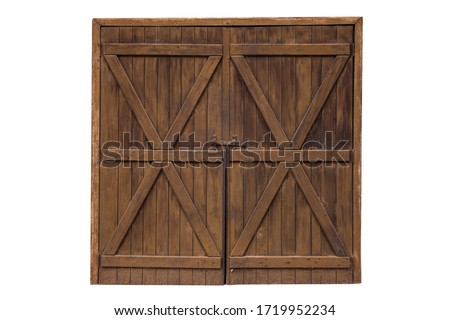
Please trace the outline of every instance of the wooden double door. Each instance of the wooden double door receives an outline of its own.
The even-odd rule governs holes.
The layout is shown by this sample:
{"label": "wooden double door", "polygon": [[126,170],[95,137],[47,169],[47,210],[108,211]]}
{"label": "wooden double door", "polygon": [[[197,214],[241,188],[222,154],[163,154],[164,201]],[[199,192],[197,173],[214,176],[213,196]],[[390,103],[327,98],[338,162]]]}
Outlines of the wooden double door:
{"label": "wooden double door", "polygon": [[93,19],[93,133],[91,282],[103,284],[213,284],[276,283],[360,283],[360,204],[361,19],[357,18],[283,19]]}

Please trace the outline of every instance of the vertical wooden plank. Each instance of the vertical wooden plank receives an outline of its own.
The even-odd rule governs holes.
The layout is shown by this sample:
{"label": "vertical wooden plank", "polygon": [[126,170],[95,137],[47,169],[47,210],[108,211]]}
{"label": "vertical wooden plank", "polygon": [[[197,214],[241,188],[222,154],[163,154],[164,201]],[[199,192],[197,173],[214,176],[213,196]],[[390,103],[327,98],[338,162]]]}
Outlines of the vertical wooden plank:
{"label": "vertical wooden plank", "polygon": [[353,100],[354,104],[353,131],[353,142],[354,146],[353,161],[353,269],[353,283],[361,283],[361,136],[362,114],[362,47],[363,41],[362,36],[363,20],[362,16],[355,25],[355,42],[354,65],[354,93]]}
{"label": "vertical wooden plank", "polygon": [[222,61],[222,112],[221,116],[223,125],[222,128],[222,140],[228,141],[232,138],[229,136],[230,124],[230,62],[230,28],[224,27],[222,35],[223,54]]}
{"label": "vertical wooden plank", "polygon": [[[230,123],[230,94],[230,81],[231,83],[230,74],[230,28],[224,27],[222,37],[223,48],[222,67],[222,117],[223,121],[222,138],[225,142],[231,140],[230,131],[231,126]],[[229,280],[228,271],[229,257],[227,253],[227,249],[229,246],[229,238],[227,233],[229,226],[228,224],[229,218],[227,217],[228,207],[227,203],[228,199],[228,181],[226,181],[228,172],[228,163],[225,162],[221,165],[223,166],[222,175],[223,182],[222,183],[223,192],[222,207],[222,249],[221,253],[223,261],[222,280],[224,284]],[[224,150],[225,161],[227,161],[227,155],[225,154],[228,150]]]}
{"label": "vertical wooden plank", "polygon": [[[247,222],[256,204],[257,199],[256,198],[256,170],[253,163],[249,167],[244,166],[243,171],[244,183],[243,187],[245,191],[244,194],[244,226]],[[256,141],[256,118],[257,108],[253,99],[247,90],[245,90],[244,101],[244,108],[245,112],[243,134],[244,132],[244,137],[237,137],[245,141]],[[244,42],[252,44],[256,42],[256,29],[253,27],[244,28]],[[256,269],[244,269],[244,283],[248,283],[251,284],[256,283]],[[251,256],[256,254],[256,233],[250,243],[245,255]],[[254,75],[256,72],[256,57],[246,57],[247,62]]]}
{"label": "vertical wooden plank", "polygon": [[[207,223],[206,200],[207,187],[206,174],[206,167],[202,165],[194,169],[194,202],[196,205],[205,224]],[[204,93],[199,101],[195,111],[194,128],[196,138],[203,143],[208,140],[208,98],[208,90]],[[207,27],[195,27],[195,43],[207,43],[208,40]],[[196,269],[193,272],[193,284],[205,284],[206,278],[206,270]],[[193,254],[203,256],[206,254],[194,232],[193,237]],[[197,78],[207,58],[203,57],[195,58],[195,79]]]}
{"label": "vertical wooden plank", "polygon": [[[282,208],[281,197],[281,192],[279,192],[274,199],[268,213],[270,218],[269,222],[270,226],[269,255],[282,255],[282,250],[281,235],[282,235],[281,212]],[[282,72],[281,67],[281,57],[271,57],[269,60],[269,92],[268,99],[278,120],[280,122],[282,109],[281,108],[281,76]],[[269,38],[269,42],[274,44],[278,43],[282,43],[282,33],[280,27],[268,27]],[[268,271],[269,283],[281,283],[282,279],[281,269],[271,269]],[[278,165],[286,165],[283,163],[278,163]]]}
{"label": "vertical wooden plank", "polygon": [[[168,212],[168,180],[162,177],[156,181],[157,197],[157,231],[156,254],[159,255],[168,255],[168,233],[169,229]],[[164,136],[169,127],[169,107],[170,98],[168,89],[170,85],[169,78],[169,57],[158,57],[158,104],[157,129],[160,136]],[[168,273],[167,269],[156,269],[156,284],[168,284]],[[169,39],[169,28],[165,27],[158,27],[157,35],[158,39],[158,43],[167,43]]]}
{"label": "vertical wooden plank", "polygon": [[[143,249],[144,255],[155,255],[156,243],[156,222],[157,215],[156,210],[157,196],[156,188],[152,188],[143,206],[144,210],[144,230]],[[145,57],[145,97],[144,102],[145,108],[153,123],[156,125],[157,113],[157,57]],[[143,284],[156,284],[155,269],[145,268],[143,271]],[[147,27],[145,30],[145,42],[150,43],[155,43],[157,39],[156,27]]]}
{"label": "vertical wooden plank", "polygon": [[[351,165],[340,163],[337,164],[336,183],[336,211],[337,229],[342,238],[348,252],[351,254],[353,249],[352,244],[353,239],[352,234],[352,170]],[[344,69],[341,76],[338,81],[336,89],[337,93],[336,128],[336,139],[347,139],[351,140],[352,120],[352,97],[353,67],[352,60],[350,59]],[[337,26],[337,42],[344,42],[349,43],[353,42],[353,26]],[[337,283],[352,283],[352,269],[347,270],[337,270]],[[351,143],[348,143],[345,148],[351,149]]]}
{"label": "vertical wooden plank", "polygon": [[[256,236],[256,254],[260,256],[269,255],[269,220],[266,216],[261,223]],[[256,72],[255,76],[257,79],[265,96],[267,97],[269,89],[268,84],[269,73],[268,66],[268,57],[258,57],[256,63]],[[257,198],[259,199],[265,187],[268,183],[269,173],[265,163],[259,163],[257,169],[257,179],[256,184]],[[260,112],[257,112],[256,117],[256,136],[260,144],[264,136],[269,130]],[[268,30],[264,27],[256,28],[256,43],[268,43]],[[268,269],[257,269],[256,274],[256,283],[268,283]]]}
{"label": "vertical wooden plank", "polygon": [[[171,57],[169,62],[170,72],[170,85],[169,122],[171,125],[176,117],[181,106],[181,57]],[[169,211],[169,255],[174,256],[179,255],[180,231],[180,205],[175,193],[171,187],[169,187],[169,203],[168,207]],[[181,27],[174,27],[169,29],[169,43],[181,43]],[[179,280],[180,274],[178,269],[168,269],[168,284],[179,284],[180,278]]]}
{"label": "vertical wooden plank", "polygon": [[[332,222],[335,223],[336,219],[335,211],[336,193],[336,169],[335,164],[324,162],[321,167],[321,198],[327,212]],[[336,100],[336,90],[332,90],[322,109],[320,114],[324,139],[325,137],[325,131],[331,130],[333,137],[335,134]],[[336,43],[337,31],[336,26],[322,26],[322,42],[327,43]],[[336,270],[324,270],[322,273],[322,279],[323,283],[336,283]],[[322,232],[322,255],[333,255],[335,254],[326,236]],[[322,60],[322,80],[323,80],[331,65],[335,57],[324,57]],[[325,145],[325,140],[323,142],[325,148],[331,147]]]}
{"label": "vertical wooden plank", "polygon": [[[297,184],[296,189],[296,255],[305,256],[311,255],[311,211],[308,203],[299,186]],[[311,100],[311,57],[295,57],[296,83],[296,112],[295,117],[297,126],[299,125]],[[312,39],[312,31],[311,26],[296,26],[296,43],[310,43]],[[311,270],[301,269],[296,269],[296,283],[311,283]],[[309,176],[310,172],[308,167],[304,168]]]}
{"label": "vertical wooden plank", "polygon": [[[232,163],[232,168],[228,172],[228,188],[233,192],[229,192],[228,207],[229,226],[228,233],[229,244],[228,251],[228,255],[232,250],[238,239],[243,229],[242,213],[243,207],[243,190],[242,169],[239,163]],[[229,269],[228,284],[240,284],[244,281],[242,269]]]}
{"label": "vertical wooden plank", "polygon": [[[184,101],[195,81],[195,59],[191,57],[183,57],[181,63],[181,91],[182,101]],[[181,207],[180,218],[180,255],[184,255],[189,256],[193,254],[193,232],[188,220]],[[193,196],[193,178],[194,170],[189,163],[185,168],[181,169],[180,176],[185,186],[191,197]],[[194,27],[183,27],[182,32],[182,43],[186,44],[190,44],[194,43]],[[193,284],[193,273],[192,269],[184,269],[180,271],[180,284]],[[191,117],[184,129],[181,136],[181,140],[187,141],[188,135],[194,131],[194,126],[193,117]]]}
{"label": "vertical wooden plank", "polygon": [[[222,131],[222,121],[221,116],[222,112],[221,99],[222,91],[221,93],[222,80],[220,72],[221,68],[217,67],[210,81],[207,86],[208,96],[207,117],[207,140],[211,140],[215,134],[218,140],[223,140]],[[207,30],[207,43],[213,44],[222,43],[222,32],[221,28],[213,27],[209,27]]]}
{"label": "vertical wooden plank", "polygon": [[[321,228],[313,213],[312,215],[311,224],[311,242],[312,246],[311,251],[312,255],[321,255],[322,241],[322,233]],[[321,83],[322,57],[312,57],[311,66],[311,95],[314,96]],[[313,139],[317,141],[322,141],[322,129],[320,125],[320,121],[316,121],[312,127],[309,136],[308,134],[309,139]],[[320,190],[320,168],[311,168],[310,173],[311,174],[310,178],[315,190]],[[312,43],[318,43],[322,42],[322,26],[312,26]],[[311,283],[322,283],[322,270],[312,270],[311,277]]]}
{"label": "vertical wooden plank", "polygon": [[[223,198],[223,167],[212,167],[207,169],[207,227],[215,244],[219,249],[219,251],[222,255],[222,230],[223,212],[222,208]],[[211,284],[216,285],[223,284],[223,271],[220,269],[206,270],[206,284]]]}
{"label": "vertical wooden plank", "polygon": [[[243,215],[243,182],[241,163],[232,163],[232,168],[229,169],[228,182],[229,205],[228,212],[229,224],[228,233],[229,243],[227,257],[232,250],[243,229],[244,224]],[[243,137],[243,120],[244,116],[243,101],[243,87],[238,72],[233,64],[230,69],[230,130],[229,137],[236,136]],[[228,268],[228,284],[239,284],[244,282],[243,273],[243,269],[232,269]],[[244,33],[242,28],[232,28],[230,31],[230,43],[243,43],[244,39]]]}
{"label": "vertical wooden plank", "polygon": [[[117,224],[117,202],[110,199],[117,199],[118,185],[118,169],[100,166],[100,199],[99,203],[100,207],[99,223],[100,243],[100,250],[102,252]],[[109,69],[106,62],[103,57],[101,60],[101,83],[100,136],[100,146],[109,141],[117,141],[118,137],[118,122],[117,118],[118,94],[119,89],[113,75]],[[117,268],[100,268],[99,273],[99,283],[104,284],[113,284],[117,283]],[[101,28],[101,37],[102,41],[115,42],[119,40],[119,28]]]}
{"label": "vertical wooden plank", "polygon": [[[206,215],[207,227],[215,243],[221,253],[222,243],[222,205],[223,185],[222,176],[223,168],[206,168],[206,198],[207,203],[206,210]],[[207,87],[208,106],[207,110],[208,118],[207,123],[209,135],[207,139],[212,139],[212,135],[215,134],[218,140],[223,140],[222,129],[222,88],[222,80],[221,69],[219,66],[213,75]],[[222,43],[223,37],[223,32],[221,28],[213,27],[207,29],[207,37],[208,43],[215,44]],[[219,284],[223,283],[222,269],[206,270],[206,284]]]}
{"label": "vertical wooden plank", "polygon": [[100,147],[100,112],[101,74],[101,51],[100,26],[94,18],[92,24],[92,96],[91,143],[91,251],[90,260],[91,264],[90,275],[90,284],[98,284],[99,280],[99,240],[98,236],[99,230],[99,199],[100,167],[99,169],[100,157],[99,151]]}
{"label": "vertical wooden plank", "polygon": [[[132,81],[136,91],[142,102],[145,98],[145,75],[144,71],[145,59],[144,57],[132,57]],[[131,254],[136,255],[143,255],[143,228],[144,210],[141,208],[132,226],[131,247]],[[132,165],[132,193],[134,194],[142,179],[144,174],[142,166],[142,163],[134,162]],[[143,131],[135,117],[133,115],[132,124],[132,128],[134,140],[140,141],[143,145],[145,141]],[[142,284],[142,280],[143,272],[142,268],[131,268],[131,284]],[[133,27],[133,43],[145,41],[144,27]]]}
{"label": "vertical wooden plank", "polygon": [[[282,67],[281,108],[281,125],[289,140],[293,135],[295,131],[296,113],[296,98],[295,57],[282,57]],[[296,183],[293,177],[289,173],[282,185],[282,250],[282,255],[294,255],[296,242],[295,237],[296,216],[295,215],[295,197]],[[295,27],[292,26],[282,27],[282,37],[283,43],[295,43]],[[295,283],[295,270],[291,269],[286,269],[282,271],[282,283]]]}
{"label": "vertical wooden plank", "polygon": [[[119,222],[134,192],[135,188],[132,190],[132,168],[133,164],[127,163],[123,163],[119,165],[118,172],[119,179],[118,186],[118,195],[117,199],[118,205],[118,220]],[[119,90],[118,97],[118,116],[119,126],[118,131],[119,141],[122,141],[124,134],[129,135],[131,139],[135,139],[133,116],[129,105],[123,93]],[[128,231],[118,250],[118,254],[123,255],[127,255],[131,254],[131,240],[132,232]],[[131,278],[131,268],[119,268],[117,274],[117,280],[119,284],[130,284]],[[133,41],[132,28],[126,27],[121,27],[119,31],[119,41],[123,43],[128,43]],[[133,75],[132,58],[128,57],[120,57],[121,63],[128,76],[132,80]]]}

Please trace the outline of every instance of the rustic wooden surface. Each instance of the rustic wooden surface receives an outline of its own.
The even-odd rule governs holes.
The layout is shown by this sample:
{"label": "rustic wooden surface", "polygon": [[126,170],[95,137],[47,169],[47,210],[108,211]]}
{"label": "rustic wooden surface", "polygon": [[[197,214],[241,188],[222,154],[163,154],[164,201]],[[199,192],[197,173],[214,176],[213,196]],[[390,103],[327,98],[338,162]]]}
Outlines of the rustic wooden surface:
{"label": "rustic wooden surface", "polygon": [[[256,18],[252,19],[93,19],[92,128],[92,191],[91,284],[208,284],[283,283],[361,283],[360,251],[362,18]],[[179,149],[193,132],[200,143],[216,140],[223,144],[234,139],[238,141],[262,141],[268,133],[279,144],[278,149],[268,149],[267,143],[251,150],[251,143],[240,148],[219,146],[217,152]],[[330,150],[339,140],[349,140],[341,151],[316,150],[308,153],[303,148],[312,141]],[[112,140],[122,142],[121,146],[106,151],[104,144]],[[139,145],[124,146],[126,134]],[[163,168],[151,166],[155,161],[167,163]],[[327,141],[326,131],[333,132],[333,141]],[[245,150],[251,151],[254,157],[245,156]]]}

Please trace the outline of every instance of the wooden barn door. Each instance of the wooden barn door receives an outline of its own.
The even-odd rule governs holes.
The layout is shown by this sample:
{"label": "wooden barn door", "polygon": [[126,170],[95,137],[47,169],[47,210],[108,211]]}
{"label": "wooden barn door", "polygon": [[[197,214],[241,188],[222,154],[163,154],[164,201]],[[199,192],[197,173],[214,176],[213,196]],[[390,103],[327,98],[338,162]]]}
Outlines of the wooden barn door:
{"label": "wooden barn door", "polygon": [[91,282],[103,284],[223,284],[266,283],[357,283],[361,281],[360,261],[361,53],[361,18],[268,18],[259,19],[94,19],[93,87],[92,258]]}
{"label": "wooden barn door", "polygon": [[100,144],[101,148],[99,209],[99,283],[120,284],[223,284],[223,200],[224,168],[220,166],[223,156],[220,150],[207,156],[194,142],[204,143],[216,134],[216,121],[220,122],[222,97],[221,82],[222,28],[166,27],[102,27],[101,32],[101,99]]}
{"label": "wooden barn door", "polygon": [[275,26],[232,28],[230,44],[231,68],[230,98],[231,130],[243,144],[230,152],[231,167],[228,173],[228,282],[232,284],[245,283],[352,283],[352,166],[350,162],[352,145],[353,47],[353,26]]}

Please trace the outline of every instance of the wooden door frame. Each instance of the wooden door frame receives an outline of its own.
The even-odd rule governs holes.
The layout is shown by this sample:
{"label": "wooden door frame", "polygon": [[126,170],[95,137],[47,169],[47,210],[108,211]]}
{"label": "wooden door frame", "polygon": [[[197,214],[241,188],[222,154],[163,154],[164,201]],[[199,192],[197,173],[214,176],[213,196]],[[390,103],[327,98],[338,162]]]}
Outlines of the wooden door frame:
{"label": "wooden door frame", "polygon": [[[98,236],[99,226],[99,181],[100,159],[100,73],[101,41],[100,36],[102,27],[141,26],[215,26],[224,27],[224,32],[228,32],[226,27],[247,26],[283,26],[290,25],[294,26],[301,25],[354,25],[354,66],[353,75],[354,79],[353,96],[353,206],[353,253],[352,257],[353,273],[353,283],[361,283],[361,137],[362,115],[362,31],[363,21],[362,17],[308,17],[306,18],[193,18],[189,19],[179,18],[171,18],[167,19],[161,18],[151,19],[129,18],[104,18],[92,20],[92,118],[91,141],[91,260],[90,284],[98,284],[99,252],[99,240]],[[224,51],[223,58],[229,65],[229,52],[228,43],[224,43]],[[228,72],[224,72],[224,78]]]}

